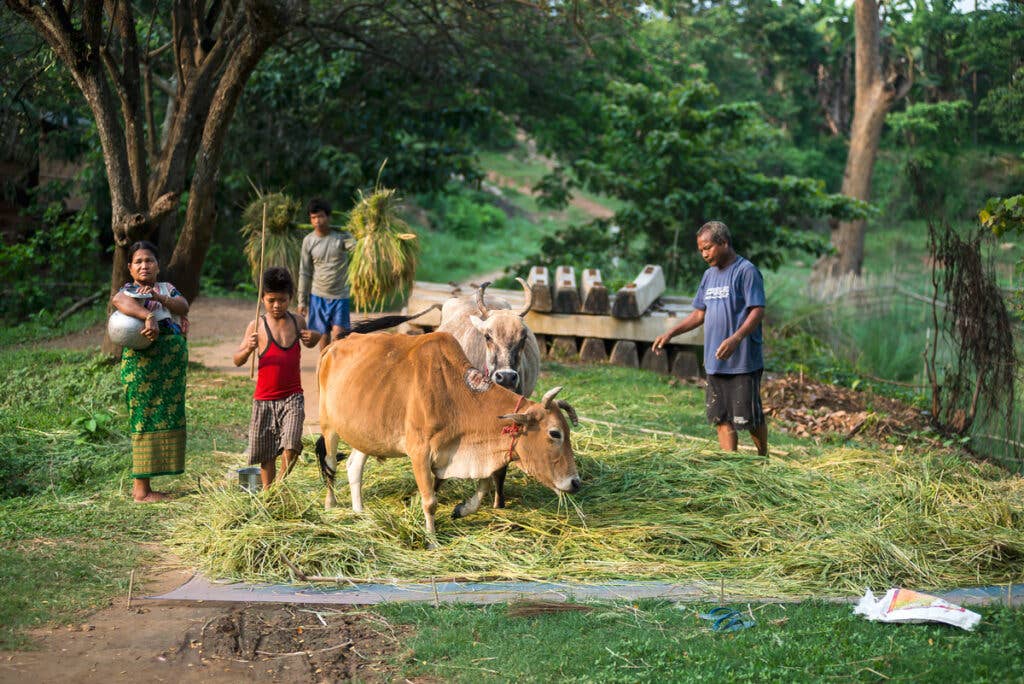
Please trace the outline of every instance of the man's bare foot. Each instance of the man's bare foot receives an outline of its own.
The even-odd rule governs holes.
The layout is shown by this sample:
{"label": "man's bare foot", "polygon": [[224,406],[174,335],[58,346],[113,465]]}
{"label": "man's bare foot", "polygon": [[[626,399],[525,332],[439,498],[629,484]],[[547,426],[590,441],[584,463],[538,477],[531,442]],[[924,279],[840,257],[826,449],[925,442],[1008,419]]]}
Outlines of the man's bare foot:
{"label": "man's bare foot", "polygon": [[133,497],[133,501],[140,503],[144,502],[148,503],[165,501],[170,499],[170,495],[163,493],[154,491],[150,491],[149,493],[141,497],[137,496]]}

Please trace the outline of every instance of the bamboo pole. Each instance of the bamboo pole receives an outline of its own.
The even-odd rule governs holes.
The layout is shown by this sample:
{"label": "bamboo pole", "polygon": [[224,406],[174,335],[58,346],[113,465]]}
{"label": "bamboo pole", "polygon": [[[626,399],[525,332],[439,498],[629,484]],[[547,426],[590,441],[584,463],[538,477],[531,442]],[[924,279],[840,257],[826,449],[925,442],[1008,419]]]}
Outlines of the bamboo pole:
{"label": "bamboo pole", "polygon": [[[258,274],[258,293],[255,318],[255,330],[258,338],[259,327],[258,323],[260,308],[262,301],[262,278],[264,267],[265,234],[266,228],[266,220],[267,204],[264,200],[262,216],[261,241],[260,260]],[[253,351],[251,359],[250,376],[251,379],[255,377],[256,367],[256,362],[258,354],[258,344],[257,349]]]}

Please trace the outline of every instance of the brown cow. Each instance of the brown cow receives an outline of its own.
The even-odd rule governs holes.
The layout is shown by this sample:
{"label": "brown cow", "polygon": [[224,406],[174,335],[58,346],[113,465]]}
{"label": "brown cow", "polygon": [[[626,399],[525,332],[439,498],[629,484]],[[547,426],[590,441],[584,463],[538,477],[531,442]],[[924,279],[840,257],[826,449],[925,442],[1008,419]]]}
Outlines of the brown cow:
{"label": "brown cow", "polygon": [[326,508],[336,505],[333,483],[336,466],[336,449],[339,437],[353,448],[347,467],[353,511],[362,511],[361,480],[366,457],[409,457],[422,502],[428,533],[433,534],[437,487],[447,478],[470,478],[478,480],[477,493],[454,510],[455,518],[473,513],[490,490],[492,473],[511,462],[556,492],[577,492],[581,486],[570,441],[569,425],[559,408],[564,408],[574,420],[576,414],[566,402],[554,399],[560,388],[551,389],[538,404],[495,384],[471,365],[452,335],[438,332],[419,336],[387,335],[351,335],[325,348],[318,370],[320,397],[319,412],[322,436],[316,447],[327,486]]}
{"label": "brown cow", "polygon": [[[526,297],[525,306],[519,311],[512,311],[509,303],[501,297],[485,297],[485,290],[491,283],[483,283],[472,297],[449,299],[443,304],[439,331],[451,333],[466,353],[472,365],[483,370],[492,381],[528,398],[533,392],[540,372],[540,350],[535,336],[523,320],[533,304],[532,290],[525,280],[518,278]],[[505,504],[503,489],[507,468],[500,468],[494,475],[494,508],[503,508]]]}

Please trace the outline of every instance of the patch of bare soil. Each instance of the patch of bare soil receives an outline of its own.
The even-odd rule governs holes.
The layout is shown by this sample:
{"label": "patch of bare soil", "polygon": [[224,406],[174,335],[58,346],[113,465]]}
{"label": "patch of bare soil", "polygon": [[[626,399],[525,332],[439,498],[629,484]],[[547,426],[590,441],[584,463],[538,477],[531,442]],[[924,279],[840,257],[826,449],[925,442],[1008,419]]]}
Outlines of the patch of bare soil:
{"label": "patch of bare soil", "polygon": [[839,435],[847,439],[857,436],[873,440],[882,440],[892,435],[903,435],[922,430],[928,426],[928,419],[920,410],[894,399],[806,379],[801,376],[788,375],[767,379],[762,386],[762,397],[765,414],[771,419],[771,428],[805,438]]}
{"label": "patch of bare soil", "polygon": [[[0,653],[0,682],[238,682],[245,681],[280,682],[393,681],[401,674],[391,662],[400,662],[411,627],[392,624],[372,613],[341,606],[250,604],[154,601],[123,596],[114,600],[110,606],[87,617],[85,622],[33,631],[36,650]],[[171,563],[158,568],[139,568],[135,577],[150,576],[144,590],[156,595],[182,584],[190,573]]]}
{"label": "patch of bare soil", "polygon": [[172,665],[216,668],[228,664],[233,668],[243,666],[254,674],[274,680],[297,682],[389,680],[398,674],[388,660],[402,648],[402,641],[412,631],[409,626],[391,624],[379,616],[354,609],[310,606],[279,606],[257,605],[232,606],[200,626],[195,625],[186,632],[180,644],[158,656]]}

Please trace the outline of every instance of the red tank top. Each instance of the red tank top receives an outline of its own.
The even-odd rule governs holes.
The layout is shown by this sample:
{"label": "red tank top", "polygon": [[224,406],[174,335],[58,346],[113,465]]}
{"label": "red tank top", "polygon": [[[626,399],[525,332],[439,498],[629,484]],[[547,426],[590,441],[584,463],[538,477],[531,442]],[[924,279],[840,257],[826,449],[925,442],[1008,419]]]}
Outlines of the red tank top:
{"label": "red tank top", "polygon": [[301,352],[298,325],[293,316],[289,312],[289,316],[296,330],[296,340],[287,348],[280,347],[274,339],[264,317],[262,317],[268,342],[267,348],[259,357],[257,382],[254,394],[255,400],[279,400],[302,392],[300,369],[300,356]]}

